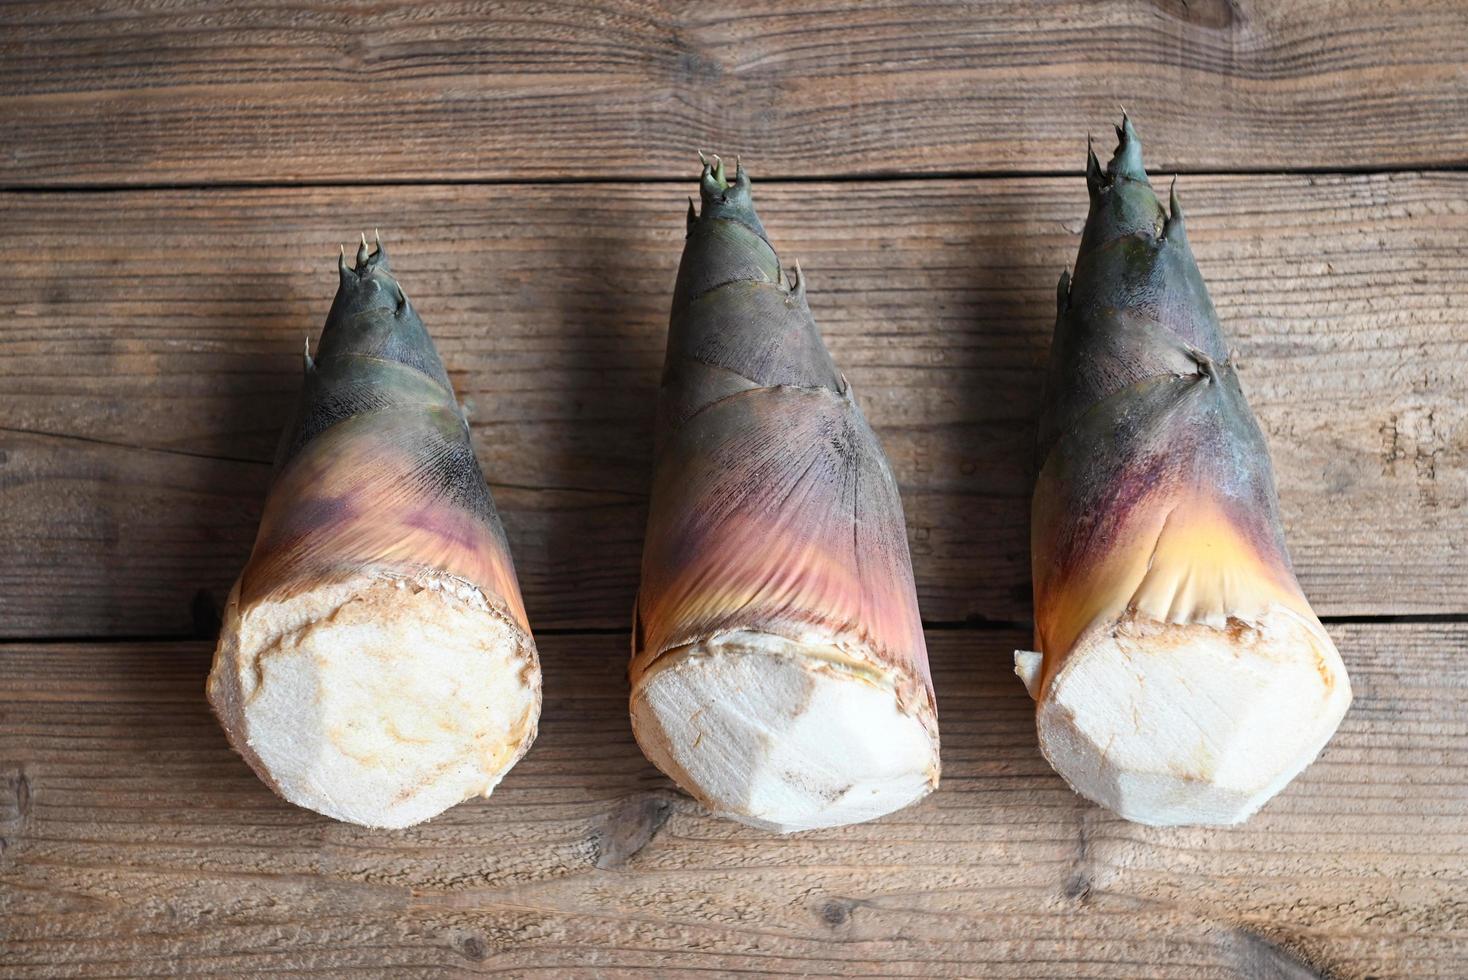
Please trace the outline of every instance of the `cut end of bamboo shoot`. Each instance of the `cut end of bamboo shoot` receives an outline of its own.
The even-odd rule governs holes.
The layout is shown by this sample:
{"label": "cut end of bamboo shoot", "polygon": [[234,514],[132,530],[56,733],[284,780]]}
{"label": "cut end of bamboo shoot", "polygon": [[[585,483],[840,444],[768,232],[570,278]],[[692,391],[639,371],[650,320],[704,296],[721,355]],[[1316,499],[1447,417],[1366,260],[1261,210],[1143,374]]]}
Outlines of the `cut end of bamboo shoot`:
{"label": "cut end of bamboo shoot", "polygon": [[1133,613],[1082,638],[1041,693],[1037,721],[1041,751],[1075,791],[1133,821],[1154,825],[1231,825],[1246,820],[1314,760],[1334,732],[1351,701],[1349,681],[1337,651],[1322,629],[1290,610],[1277,607],[1250,623],[1232,618],[1222,625],[1168,623]]}
{"label": "cut end of bamboo shoot", "polygon": [[450,576],[427,572],[416,576],[358,575],[241,610],[238,589],[230,599],[209,685],[209,698],[234,746],[266,783],[290,802],[343,821],[376,828],[403,828],[425,820],[464,800],[488,795],[533,741],[540,703],[539,674],[533,644],[520,628],[488,604],[476,587]]}
{"label": "cut end of bamboo shoot", "polygon": [[894,673],[825,645],[800,643],[767,633],[736,631],[666,652],[637,679],[632,698],[632,720],[638,742],[650,760],[715,813],[761,829],[784,833],[874,820],[919,800],[936,786],[940,769],[935,722],[926,696],[909,696]]}

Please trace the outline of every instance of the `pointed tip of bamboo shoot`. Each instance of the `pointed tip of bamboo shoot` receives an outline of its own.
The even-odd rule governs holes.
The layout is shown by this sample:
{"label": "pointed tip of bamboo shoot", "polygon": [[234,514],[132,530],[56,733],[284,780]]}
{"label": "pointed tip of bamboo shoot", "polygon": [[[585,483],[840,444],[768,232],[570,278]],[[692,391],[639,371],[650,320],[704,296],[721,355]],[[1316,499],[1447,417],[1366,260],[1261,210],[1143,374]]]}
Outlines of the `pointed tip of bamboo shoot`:
{"label": "pointed tip of bamboo shoot", "polygon": [[1105,179],[1099,159],[1095,153],[1093,136],[1088,133],[1087,138],[1086,167],[1086,179],[1089,191],[1093,196],[1099,193],[1105,185]]}
{"label": "pointed tip of bamboo shoot", "polygon": [[1111,160],[1107,167],[1107,173],[1113,180],[1119,176],[1142,182],[1148,182],[1143,160],[1141,143],[1129,117],[1123,111],[1122,122],[1116,129],[1118,144]]}
{"label": "pointed tip of bamboo shoot", "polygon": [[522,631],[488,608],[478,590],[454,578],[426,575],[408,579],[363,575],[241,610],[238,585],[230,598],[209,683],[209,699],[233,745],[266,783],[289,802],[340,820],[369,827],[400,828],[417,824],[466,799],[489,794],[534,738],[540,698],[539,672],[532,644]]}
{"label": "pointed tip of bamboo shoot", "polygon": [[1177,190],[1177,179],[1175,175],[1171,182],[1169,192],[1169,212],[1165,221],[1162,237],[1176,245],[1180,242],[1186,245],[1186,229],[1184,215]]}
{"label": "pointed tip of bamboo shoot", "polygon": [[1275,609],[1250,624],[1231,619],[1226,626],[1166,623],[1137,615],[1091,631],[1066,658],[1043,694],[1037,717],[1040,745],[1051,765],[1079,793],[1132,821],[1155,825],[1230,825],[1249,818],[1319,754],[1352,701],[1349,683],[1338,653],[1324,632],[1292,611]]}
{"label": "pointed tip of bamboo shoot", "polygon": [[742,158],[737,155],[734,176],[730,179],[725,161],[717,154],[707,155],[700,151],[701,168],[700,193],[706,212],[709,205],[715,203],[740,209],[752,209],[751,180],[742,165]]}
{"label": "pointed tip of bamboo shoot", "polygon": [[938,744],[926,703],[916,708],[903,704],[891,680],[866,664],[855,664],[834,648],[809,646],[768,634],[743,631],[724,635],[663,656],[635,684],[631,715],[640,746],[655,764],[715,813],[763,829],[783,833],[844,825],[875,819],[914,803],[936,787],[939,773]]}

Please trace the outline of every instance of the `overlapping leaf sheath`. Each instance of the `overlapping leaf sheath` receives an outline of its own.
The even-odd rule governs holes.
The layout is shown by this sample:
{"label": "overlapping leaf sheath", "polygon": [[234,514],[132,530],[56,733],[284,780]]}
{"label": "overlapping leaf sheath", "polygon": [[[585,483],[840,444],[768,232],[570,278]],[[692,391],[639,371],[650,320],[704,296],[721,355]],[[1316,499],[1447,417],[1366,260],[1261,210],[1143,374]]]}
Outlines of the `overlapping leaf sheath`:
{"label": "overlapping leaf sheath", "polygon": [[[633,641],[634,721],[640,685],[667,660],[731,637],[756,635],[799,646],[801,657],[821,660],[822,669],[890,688],[903,717],[919,719],[926,743],[937,744],[933,697],[897,487],[879,446],[824,346],[806,302],[802,277],[784,272],[753,207],[748,179],[741,169],[729,183],[722,165],[706,166],[701,185],[702,211],[690,209],[686,246],[677,279],[659,407],[657,457]],[[749,787],[714,786],[653,747],[649,755],[718,811],[785,829],[804,820],[845,822],[835,814],[795,816],[755,799],[734,799]],[[646,718],[637,728],[644,747],[680,736],[648,734]],[[923,786],[937,782],[936,754]]]}
{"label": "overlapping leaf sheath", "polygon": [[508,546],[445,369],[419,315],[391,273],[382,247],[369,255],[364,244],[353,267],[340,263],[340,284],[314,359],[308,355],[302,395],[277,453],[277,471],[250,560],[241,577],[241,602],[247,605],[364,568],[432,569],[468,582],[527,633],[529,629]]}
{"label": "overlapping leaf sheath", "polygon": [[[1037,643],[1044,662],[1021,654],[1018,665],[1041,704],[1041,736],[1051,760],[1078,789],[1133,818],[1150,822],[1228,822],[1245,817],[1318,753],[1349,703],[1349,686],[1337,654],[1295,581],[1281,531],[1268,449],[1248,405],[1186,236],[1177,197],[1165,212],[1147,180],[1135,131],[1124,119],[1116,153],[1104,172],[1093,154],[1089,160],[1090,209],[1073,277],[1062,277],[1040,436],[1041,469],[1033,501],[1032,542]],[[1262,751],[1254,743],[1278,727],[1292,730]]]}
{"label": "overlapping leaf sheath", "polygon": [[284,433],[254,550],[227,603],[209,686],[210,699],[232,743],[268,785],[293,802],[340,819],[371,826],[400,827],[421,821],[470,796],[486,795],[528,747],[535,734],[540,695],[539,669],[508,548],[446,372],[419,316],[394,278],[380,246],[370,255],[364,238],[354,266],[340,265],[340,285],[314,360],[307,354],[304,387],[293,419]]}

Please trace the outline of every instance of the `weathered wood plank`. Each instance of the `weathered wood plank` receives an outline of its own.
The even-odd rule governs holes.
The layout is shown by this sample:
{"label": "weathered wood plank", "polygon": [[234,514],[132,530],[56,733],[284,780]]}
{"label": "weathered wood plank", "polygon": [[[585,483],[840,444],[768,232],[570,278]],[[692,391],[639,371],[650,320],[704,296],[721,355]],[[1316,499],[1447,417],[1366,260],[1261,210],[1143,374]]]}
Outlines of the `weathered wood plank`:
{"label": "weathered wood plank", "polygon": [[1142,119],[1159,167],[1199,170],[1439,166],[1468,161],[1468,32],[1457,0],[1127,0],[1123,2],[841,2],[813,8],[766,0],[722,6],[676,0],[609,0],[550,3],[260,2],[202,7],[150,0],[116,5],[35,0],[0,6],[0,117],[6,121],[0,178],[6,184],[290,181],[294,180],[589,177],[599,173],[682,176],[695,147],[743,153],[769,175],[938,172],[1079,172],[1085,132],[1105,128],[1122,102]]}
{"label": "weathered wood plank", "polygon": [[918,807],[869,825],[778,838],[709,818],[642,760],[627,728],[624,636],[543,638],[547,701],[540,740],[489,801],[469,803],[409,832],[372,832],[332,822],[280,802],[232,755],[201,697],[207,645],[12,645],[0,651],[0,974],[13,978],[293,970],[335,975],[415,975],[437,969],[522,974],[580,969],[603,976],[738,969],[780,974],[1156,977],[1458,976],[1468,950],[1468,625],[1333,627],[1357,689],[1357,704],[1323,757],[1251,822],[1239,829],[1154,829],[1128,824],[1074,797],[1036,752],[1029,699],[1006,665],[1020,631],[946,631],[929,634],[943,725],[944,784]]}
{"label": "weathered wood plank", "polygon": [[[461,395],[472,405],[475,437],[507,526],[535,626],[619,627],[628,621],[641,546],[654,402],[686,188],[611,185],[602,188],[468,187],[12,195],[0,251],[7,278],[0,342],[0,636],[190,635],[198,596],[219,604],[250,549],[275,441],[299,386],[302,336],[319,329],[334,289],[336,239],[381,223],[403,280],[436,337]],[[1468,319],[1468,177],[1459,176],[1185,178],[1190,236],[1242,361],[1242,376],[1274,450],[1288,532],[1304,585],[1324,615],[1468,611]],[[931,621],[1029,618],[1027,518],[1033,424],[1058,272],[1072,260],[1086,199],[1079,179],[757,186],[766,222],[787,260],[802,259],[818,320],[886,447],[903,489],[923,613]]]}

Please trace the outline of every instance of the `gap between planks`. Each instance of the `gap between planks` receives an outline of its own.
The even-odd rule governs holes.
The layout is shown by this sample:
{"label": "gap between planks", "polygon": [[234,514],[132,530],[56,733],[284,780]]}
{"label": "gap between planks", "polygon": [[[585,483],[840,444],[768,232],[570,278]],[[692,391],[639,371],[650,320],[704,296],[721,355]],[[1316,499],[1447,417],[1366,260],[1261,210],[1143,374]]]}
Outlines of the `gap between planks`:
{"label": "gap between planks", "polygon": [[[214,642],[215,636],[175,633],[165,634],[111,635],[106,634],[63,636],[8,636],[0,639],[0,656],[9,646],[59,646],[85,644],[123,645],[134,644],[160,644],[184,642]],[[1456,612],[1436,614],[1401,614],[1320,616],[1320,620],[1326,626],[1420,625],[1443,625],[1468,624],[1468,613]],[[1034,625],[1027,621],[992,620],[962,620],[958,621],[922,620],[923,632],[984,633],[1031,631]],[[531,630],[536,637],[596,637],[630,635],[630,625],[599,627],[551,627]]]}
{"label": "gap between planks", "polygon": [[[458,177],[317,179],[289,180],[117,183],[87,182],[73,184],[41,182],[0,184],[0,194],[107,194],[144,192],[326,189],[456,186],[472,187],[601,186],[612,184],[681,185],[696,182],[697,168],[690,165],[688,176],[628,173],[602,175],[598,177],[564,176],[462,178]],[[889,171],[761,175],[752,167],[752,175],[761,186],[774,185],[1016,180],[1030,179],[1085,178],[1083,155],[1077,168],[1051,169],[986,169],[921,172]],[[1149,175],[1156,181],[1178,177],[1211,179],[1223,177],[1372,176],[1403,174],[1444,174],[1468,172],[1468,160],[1446,160],[1410,167],[1384,165],[1206,168],[1173,167],[1164,162],[1148,167]]]}

